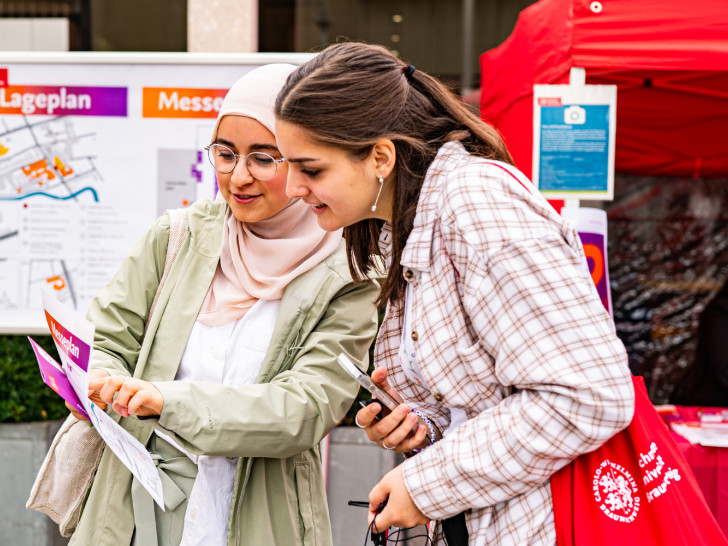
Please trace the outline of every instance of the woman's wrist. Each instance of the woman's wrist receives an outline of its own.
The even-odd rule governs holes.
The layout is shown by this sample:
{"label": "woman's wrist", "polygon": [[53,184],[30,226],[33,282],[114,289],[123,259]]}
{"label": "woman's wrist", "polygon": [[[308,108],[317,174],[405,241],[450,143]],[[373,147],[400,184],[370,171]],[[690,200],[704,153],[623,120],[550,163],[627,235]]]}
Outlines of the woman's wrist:
{"label": "woman's wrist", "polygon": [[412,409],[411,411],[417,415],[422,422],[426,426],[427,430],[427,436],[429,439],[429,443],[411,452],[415,454],[430,446],[440,439],[439,431],[435,424],[426,416],[418,410]]}

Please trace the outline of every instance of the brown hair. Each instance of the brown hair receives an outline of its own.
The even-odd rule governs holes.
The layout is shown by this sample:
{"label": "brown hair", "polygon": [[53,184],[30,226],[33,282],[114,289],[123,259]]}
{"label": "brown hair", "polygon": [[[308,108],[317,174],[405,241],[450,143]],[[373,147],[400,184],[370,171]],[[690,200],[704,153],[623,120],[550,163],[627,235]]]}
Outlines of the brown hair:
{"label": "brown hair", "polygon": [[[449,141],[460,141],[471,154],[512,163],[511,157],[496,130],[472,114],[464,104],[439,81],[425,73],[411,69],[382,46],[348,42],[331,45],[292,73],[277,98],[274,112],[279,119],[303,127],[315,141],[343,149],[354,159],[364,159],[379,139],[391,139],[396,149],[395,181],[392,208],[392,262],[377,303],[381,307],[389,301],[395,303],[403,298],[406,285],[400,262],[401,255],[413,225],[419,195],[426,172],[441,146]],[[372,265],[374,256],[381,254],[378,243],[383,221],[368,218],[344,229],[351,274],[357,280],[362,280]]]}

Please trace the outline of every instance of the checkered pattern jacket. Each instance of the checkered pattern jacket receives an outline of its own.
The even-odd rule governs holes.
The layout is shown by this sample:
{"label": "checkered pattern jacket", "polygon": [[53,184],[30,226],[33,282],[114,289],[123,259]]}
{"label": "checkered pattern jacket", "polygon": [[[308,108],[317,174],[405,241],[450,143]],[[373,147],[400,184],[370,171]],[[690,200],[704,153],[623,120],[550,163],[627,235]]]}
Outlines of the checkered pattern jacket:
{"label": "checkered pattern jacket", "polygon": [[[410,335],[427,389],[404,376],[398,355],[402,331],[402,306],[388,305],[376,345],[376,362],[388,368],[391,382],[407,403],[425,413],[444,431],[449,425],[451,408],[464,409],[469,419],[446,437],[403,463],[405,484],[416,505],[427,516],[436,521],[465,511],[471,545],[503,545],[556,544],[549,476],[578,455],[595,449],[632,421],[634,398],[626,352],[592,282],[576,229],[564,221],[521,173],[509,165],[469,155],[460,143],[444,144],[428,171],[419,200],[414,225],[401,258],[406,280],[412,285],[413,300]],[[379,241],[386,260],[391,264],[390,230],[386,224]]]}

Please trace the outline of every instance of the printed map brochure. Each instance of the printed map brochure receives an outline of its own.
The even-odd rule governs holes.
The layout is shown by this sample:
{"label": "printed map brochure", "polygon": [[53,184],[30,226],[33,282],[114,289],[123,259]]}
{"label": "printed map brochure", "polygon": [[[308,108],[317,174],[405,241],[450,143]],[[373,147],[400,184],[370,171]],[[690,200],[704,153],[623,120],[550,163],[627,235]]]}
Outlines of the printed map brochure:
{"label": "printed map brochure", "polygon": [[33,340],[29,338],[37,359],[41,375],[45,383],[68,402],[91,422],[107,445],[145,488],[163,511],[165,509],[161,481],[158,470],[146,448],[109,415],[88,398],[88,371],[95,330],[94,325],[55,298],[50,290],[44,290],[42,296],[45,313],[49,328],[61,360],[60,364],[56,361]]}

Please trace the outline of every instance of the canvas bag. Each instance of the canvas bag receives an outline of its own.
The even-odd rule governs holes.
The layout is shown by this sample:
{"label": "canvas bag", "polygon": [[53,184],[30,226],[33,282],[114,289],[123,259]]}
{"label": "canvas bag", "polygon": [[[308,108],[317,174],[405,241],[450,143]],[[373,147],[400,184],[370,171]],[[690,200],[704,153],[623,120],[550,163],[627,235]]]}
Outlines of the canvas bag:
{"label": "canvas bag", "polygon": [[633,377],[635,392],[635,412],[631,424],[596,450],[582,455],[552,476],[551,485],[557,541],[558,546],[594,545],[685,546],[725,546],[728,542],[710,510],[688,464],[667,427],[649,401],[642,377]]}
{"label": "canvas bag", "polygon": [[[84,500],[99,466],[105,444],[95,428],[87,422],[76,419],[73,415],[69,415],[54,438],[33,485],[25,508],[45,513],[59,526],[59,532],[64,537],[69,537],[74,532],[79,520]],[[151,317],[169,272],[188,233],[188,221],[185,209],[166,210],[170,223],[170,231],[164,270],[161,280],[148,314],[148,321]]]}

